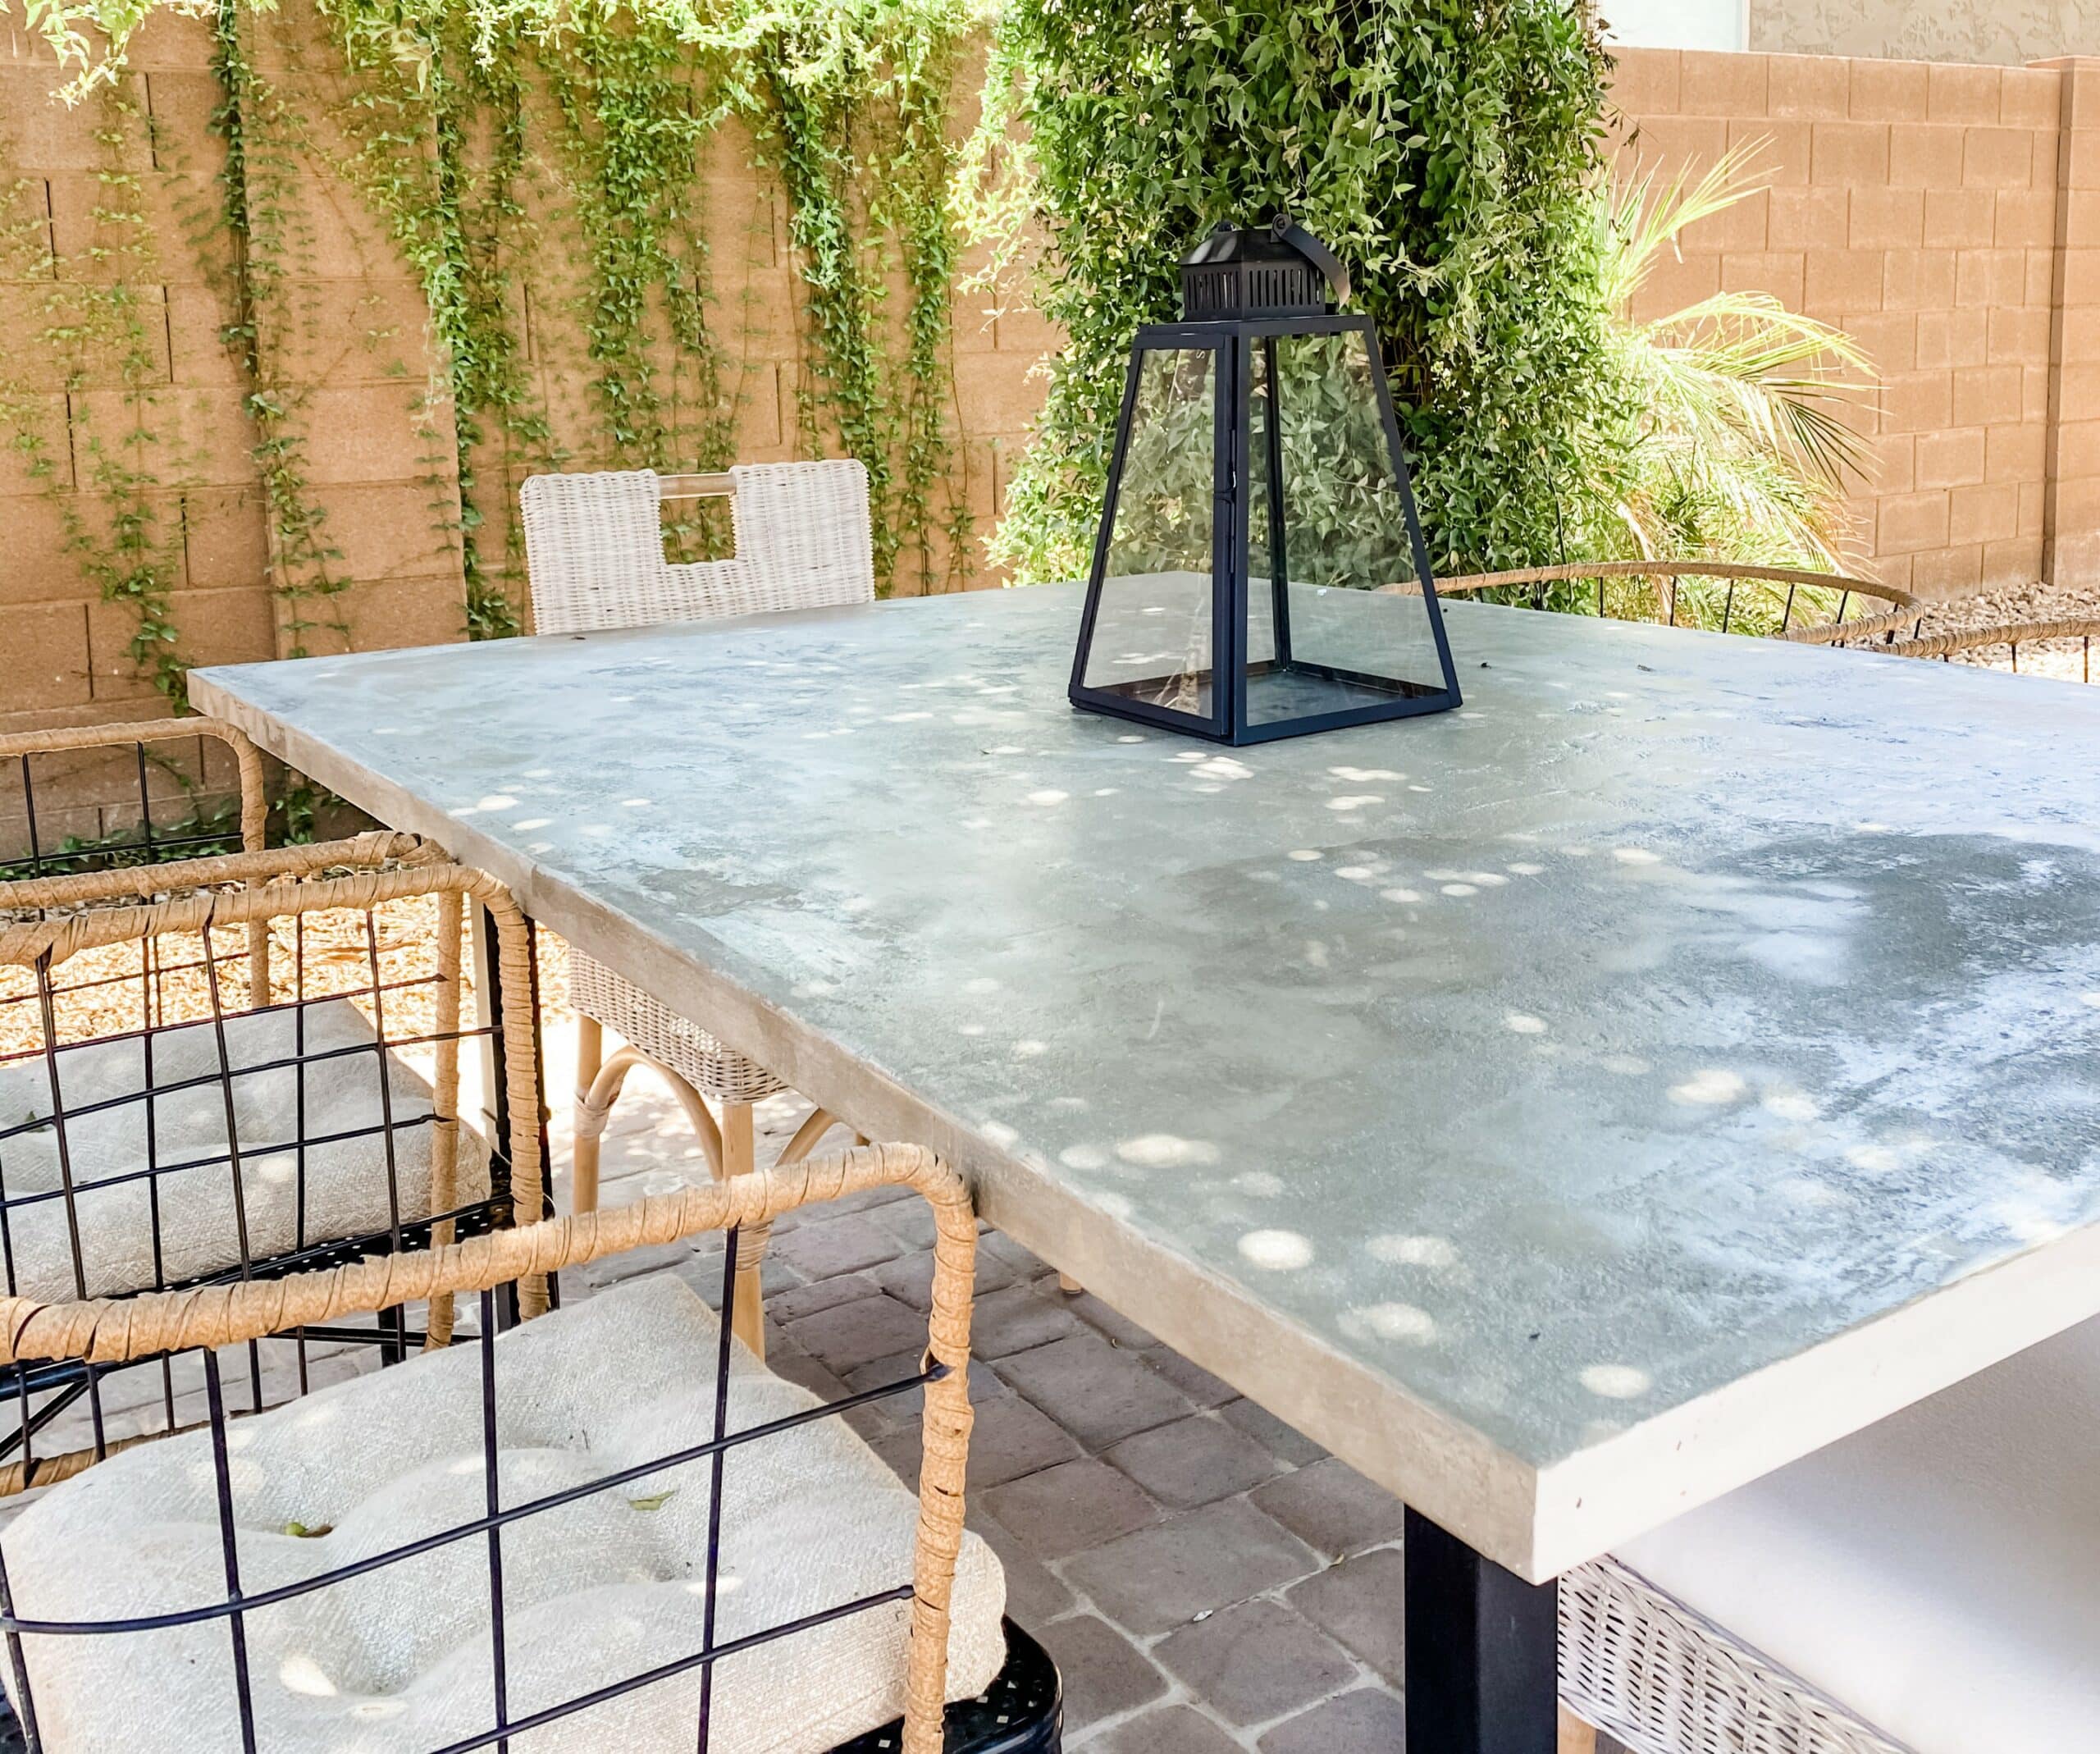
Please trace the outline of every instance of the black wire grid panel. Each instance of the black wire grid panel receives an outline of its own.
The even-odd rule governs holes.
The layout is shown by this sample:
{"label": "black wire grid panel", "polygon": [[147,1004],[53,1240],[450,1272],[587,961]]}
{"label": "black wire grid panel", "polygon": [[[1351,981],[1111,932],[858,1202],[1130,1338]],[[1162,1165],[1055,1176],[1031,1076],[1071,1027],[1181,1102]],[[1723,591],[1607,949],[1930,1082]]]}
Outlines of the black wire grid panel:
{"label": "black wire grid panel", "polygon": [[251,745],[233,728],[199,718],[64,733],[0,735],[0,883],[259,849],[266,809],[260,761]]}
{"label": "black wire grid panel", "polygon": [[[0,967],[0,1281],[7,1295],[63,1300],[274,1277],[482,1233],[512,1218],[503,1037],[491,1023],[432,1026],[440,992],[459,977],[440,965],[427,918],[412,902],[290,914],[271,922],[263,993],[253,984],[258,937],[237,927],[154,934],[55,962]],[[54,1424],[85,1411],[84,1452],[100,1460],[114,1444],[179,1429],[179,1401],[203,1386],[202,1360],[163,1358],[100,1365],[71,1361],[0,1371],[0,1397],[17,1404],[12,1428],[0,1432],[1,1479],[34,1485],[51,1472],[39,1441]],[[245,1347],[243,1399],[250,1412],[313,1386],[316,1355],[367,1345],[394,1364],[427,1337],[397,1309],[362,1325],[303,1329],[290,1338],[289,1370],[269,1371],[259,1342]],[[498,1121],[486,1153],[409,1065],[446,1051],[487,1053]],[[444,1121],[477,1158],[471,1196],[433,1211],[430,1198],[436,1133]],[[48,911],[8,907],[32,885],[0,886],[0,927]],[[111,1378],[143,1372],[158,1377],[157,1395],[126,1387],[111,1407]],[[500,979],[498,957],[482,958],[492,989]]]}

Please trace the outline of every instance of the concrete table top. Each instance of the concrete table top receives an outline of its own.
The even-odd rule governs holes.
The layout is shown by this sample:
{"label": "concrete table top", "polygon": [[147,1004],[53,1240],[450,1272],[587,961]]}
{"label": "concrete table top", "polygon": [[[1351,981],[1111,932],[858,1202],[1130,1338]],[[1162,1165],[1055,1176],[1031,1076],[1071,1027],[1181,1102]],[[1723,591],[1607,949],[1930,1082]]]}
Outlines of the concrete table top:
{"label": "concrete table top", "polygon": [[753,619],[198,671],[192,699],[388,823],[430,834],[509,883],[532,912],[870,1132],[931,1143],[971,1174],[987,1217],[1494,1559],[1540,1580],[2098,1312],[2100,1297],[2100,691],[1962,668],[1454,602],[1446,611],[1467,706],[1450,714],[1231,751],[1071,710],[1063,697],[1080,596],[1053,587]]}

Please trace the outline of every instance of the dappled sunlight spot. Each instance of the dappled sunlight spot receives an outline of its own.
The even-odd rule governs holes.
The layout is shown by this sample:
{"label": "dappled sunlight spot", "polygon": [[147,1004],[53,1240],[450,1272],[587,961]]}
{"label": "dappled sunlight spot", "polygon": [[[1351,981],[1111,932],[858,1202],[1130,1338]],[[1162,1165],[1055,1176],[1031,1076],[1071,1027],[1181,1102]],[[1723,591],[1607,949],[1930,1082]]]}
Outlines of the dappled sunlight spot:
{"label": "dappled sunlight spot", "polygon": [[1212,757],[1197,765],[1194,770],[1208,778],[1237,780],[1253,777],[1253,770],[1240,762],[1230,757],[1220,756]]}
{"label": "dappled sunlight spot", "polygon": [[1380,893],[1381,898],[1393,903],[1411,903],[1422,902],[1424,898],[1420,892],[1403,887],[1383,888]]}
{"label": "dappled sunlight spot", "polygon": [[1531,1014],[1512,1012],[1505,1016],[1504,1026],[1513,1033],[1527,1035],[1537,1035],[1545,1034],[1549,1026],[1545,1020]]}
{"label": "dappled sunlight spot", "polygon": [[1767,1111],[1780,1119],[1796,1122],[1806,1122],[1815,1120],[1820,1115],[1819,1105],[1806,1093],[1788,1089],[1775,1089],[1767,1092],[1761,1099],[1761,1105]]}
{"label": "dappled sunlight spot", "polygon": [[1652,1386],[1652,1378],[1647,1372],[1634,1366],[1615,1363],[1600,1363],[1583,1368],[1579,1378],[1585,1390],[1600,1397],[1618,1400],[1634,1399],[1648,1392]]}
{"label": "dappled sunlight spot", "polygon": [[922,710],[902,712],[886,715],[883,722],[892,724],[900,724],[929,720],[933,716],[932,713]]}
{"label": "dappled sunlight spot", "polygon": [[1331,777],[1354,783],[1362,783],[1384,781],[1401,781],[1406,777],[1403,772],[1381,768],[1365,768],[1345,765],[1331,766],[1326,771]]}
{"label": "dappled sunlight spot", "polygon": [[964,990],[967,993],[975,994],[990,993],[999,990],[1000,983],[996,978],[988,976],[973,977],[965,983]]}
{"label": "dappled sunlight spot", "polygon": [[1352,812],[1368,806],[1378,805],[1385,802],[1381,796],[1369,794],[1352,794],[1335,797],[1326,801],[1326,807],[1330,811],[1344,813]]}
{"label": "dappled sunlight spot", "polygon": [[1137,734],[1125,734],[1118,737],[1116,740],[1121,744],[1139,744],[1148,740],[1143,736]]}
{"label": "dappled sunlight spot", "polygon": [[1358,1338],[1371,1338],[1417,1345],[1427,1345],[1436,1339],[1436,1322],[1427,1312],[1404,1302],[1388,1301],[1346,1309],[1340,1319],[1344,1331]]}
{"label": "dappled sunlight spot", "polygon": [[527,832],[541,829],[550,826],[552,819],[544,818],[535,818],[518,820],[512,825],[516,831]]}
{"label": "dappled sunlight spot", "polygon": [[1026,751],[1020,746],[1005,745],[987,748],[983,752],[987,755],[998,756],[1011,756],[1021,755]]}
{"label": "dappled sunlight spot", "polygon": [[1338,866],[1333,875],[1344,880],[1361,883],[1373,880],[1376,874],[1371,867],[1359,866]]}
{"label": "dappled sunlight spot", "polygon": [[1116,1154],[1126,1162],[1144,1168],[1166,1168],[1213,1165],[1220,1160],[1219,1149],[1212,1143],[1166,1133],[1155,1133],[1139,1136],[1117,1143]]}
{"label": "dappled sunlight spot", "polygon": [[1067,801],[1069,794],[1061,790],[1052,788],[1045,788],[1027,793],[1026,801],[1033,804],[1043,806],[1054,806]]}
{"label": "dappled sunlight spot", "polygon": [[1043,1041],[1034,1039],[1021,1039],[1012,1044],[1011,1050],[1013,1056],[1019,1058],[1034,1058],[1047,1053],[1048,1046]]}
{"label": "dappled sunlight spot", "polygon": [[987,1140],[1000,1149],[1007,1149],[1017,1143],[1020,1136],[1016,1129],[1004,1123],[993,1121],[981,1122],[979,1129]]}
{"label": "dappled sunlight spot", "polygon": [[1688,1078],[1670,1087],[1668,1094],[1672,1100],[1685,1104],[1698,1106],[1721,1106],[1740,1101],[1746,1093],[1746,1083],[1739,1074],[1722,1068],[1704,1068],[1692,1073]]}
{"label": "dappled sunlight spot", "polygon": [[1286,856],[1290,861],[1299,862],[1313,862],[1320,861],[1324,856],[1322,852],[1315,849],[1296,849],[1290,852]]}
{"label": "dappled sunlight spot", "polygon": [[1091,795],[1097,797],[1104,797],[1116,795],[1121,788],[1114,787],[1097,788]]}
{"label": "dappled sunlight spot", "polygon": [[363,1720],[379,1720],[399,1715],[407,1710],[408,1701],[396,1698],[374,1698],[362,1701],[350,1707],[350,1715]]}
{"label": "dappled sunlight spot", "polygon": [[1390,1233],[1372,1236],[1364,1245],[1372,1258],[1389,1263],[1441,1269],[1454,1265],[1458,1258],[1456,1248],[1447,1238],[1436,1236]]}
{"label": "dappled sunlight spot", "polygon": [[1508,885],[1509,879],[1502,874],[1490,872],[1470,872],[1463,874],[1465,880],[1481,888],[1496,888]]}
{"label": "dappled sunlight spot", "polygon": [[1111,1190],[1093,1193],[1091,1196],[1098,1208],[1107,1217],[1125,1222],[1133,1216],[1134,1210],[1132,1202],[1125,1195]]}
{"label": "dappled sunlight spot", "polygon": [[1844,1153],[1844,1160],[1851,1167],[1869,1173],[1884,1174],[1894,1172],[1901,1167],[1901,1156],[1894,1149],[1884,1144],[1868,1144],[1851,1147]]}
{"label": "dappled sunlight spot", "polygon": [[1285,1190],[1282,1180],[1271,1172],[1257,1171],[1244,1172],[1234,1177],[1231,1185],[1239,1190],[1255,1198],[1267,1199],[1280,1197]]}
{"label": "dappled sunlight spot", "polygon": [[1243,1233],[1238,1242],[1239,1253],[1252,1265],[1267,1271],[1296,1271],[1311,1264],[1314,1250],[1309,1240],[1297,1232],[1277,1229],[1264,1229]]}
{"label": "dappled sunlight spot", "polygon": [[2085,993],[2079,995],[2080,1003],[2089,1008],[2100,1009],[2100,991]]}
{"label": "dappled sunlight spot", "polygon": [[1450,882],[1440,886],[1440,893],[1448,897],[1462,898],[1474,896],[1481,892],[1477,885],[1463,882]]}
{"label": "dappled sunlight spot", "polygon": [[1202,764],[1212,758],[1200,751],[1185,751],[1171,753],[1166,758],[1170,763],[1187,765],[1194,765]]}
{"label": "dappled sunlight spot", "polygon": [[1418,783],[1412,783],[1407,788],[1410,792],[1418,793],[1430,793],[1433,788],[1427,784]]}
{"label": "dappled sunlight spot", "polygon": [[1877,835],[1897,832],[1892,824],[1876,820],[1863,820],[1853,824],[1853,832],[1862,834]]}
{"label": "dappled sunlight spot", "polygon": [[1509,871],[1515,875],[1526,876],[1542,875],[1546,868],[1535,862],[1518,861],[1511,863],[1506,867]]}
{"label": "dappled sunlight spot", "polygon": [[1619,863],[1637,866],[1652,866],[1661,862],[1660,856],[1648,849],[1637,847],[1623,847],[1613,849],[1613,856]]}
{"label": "dappled sunlight spot", "polygon": [[1066,1148],[1058,1153],[1058,1161],[1067,1167],[1084,1172],[1098,1171],[1107,1167],[1109,1161],[1107,1153],[1100,1147],[1086,1144],[1080,1144]]}
{"label": "dappled sunlight spot", "polygon": [[292,1155],[273,1154],[254,1163],[255,1172],[260,1180],[272,1185],[281,1186],[290,1183],[295,1177],[297,1172],[296,1160]]}

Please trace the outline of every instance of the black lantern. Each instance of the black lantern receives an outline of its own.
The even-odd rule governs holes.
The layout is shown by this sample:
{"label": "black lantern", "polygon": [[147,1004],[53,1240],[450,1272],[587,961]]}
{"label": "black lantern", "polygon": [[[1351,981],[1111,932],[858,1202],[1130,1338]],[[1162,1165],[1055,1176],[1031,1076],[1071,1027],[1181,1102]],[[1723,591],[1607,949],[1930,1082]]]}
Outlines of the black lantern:
{"label": "black lantern", "polygon": [[1237,745],[1452,708],[1461,702],[1373,327],[1367,317],[1335,313],[1350,290],[1347,272],[1317,239],[1282,214],[1265,231],[1218,227],[1182,263],[1183,322],[1140,328],[1133,349],[1069,695],[1075,705]]}

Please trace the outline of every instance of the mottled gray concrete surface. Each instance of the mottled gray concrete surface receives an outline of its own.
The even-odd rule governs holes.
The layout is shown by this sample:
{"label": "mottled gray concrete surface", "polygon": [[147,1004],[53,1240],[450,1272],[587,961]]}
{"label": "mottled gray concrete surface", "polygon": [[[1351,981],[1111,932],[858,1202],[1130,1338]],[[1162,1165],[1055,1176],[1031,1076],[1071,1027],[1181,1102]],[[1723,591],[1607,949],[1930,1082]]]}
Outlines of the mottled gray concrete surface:
{"label": "mottled gray concrete surface", "polygon": [[[1533,1554],[1522,1499],[1584,1457],[1617,1508],[1551,1550],[1564,1562],[1628,1534],[1650,1495],[1659,1515],[1877,1416],[1888,1317],[1979,1271],[2075,1237],[2100,1209],[2100,705],[2088,691],[1995,674],[1459,604],[1449,610],[1463,711],[1230,753],[1068,710],[1061,693],[1078,596],[1051,588],[728,624],[200,672],[194,692],[388,820],[435,832],[502,875],[573,937],[733,1034],[829,1106],[950,1149],[978,1179],[986,1211],[1199,1360],[1519,1566]],[[2100,1306],[2100,1294],[2019,1305],[2014,1275],[1981,1308],[2003,1351]],[[1701,1400],[1724,1391],[1751,1411],[1714,1436]],[[1518,1482],[1483,1510],[1478,1480]]]}

